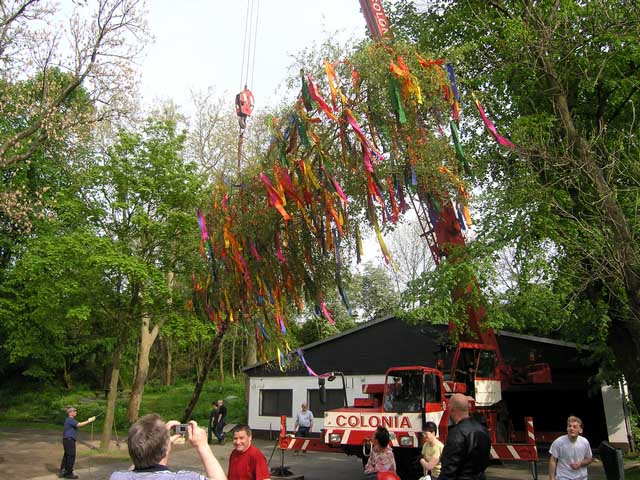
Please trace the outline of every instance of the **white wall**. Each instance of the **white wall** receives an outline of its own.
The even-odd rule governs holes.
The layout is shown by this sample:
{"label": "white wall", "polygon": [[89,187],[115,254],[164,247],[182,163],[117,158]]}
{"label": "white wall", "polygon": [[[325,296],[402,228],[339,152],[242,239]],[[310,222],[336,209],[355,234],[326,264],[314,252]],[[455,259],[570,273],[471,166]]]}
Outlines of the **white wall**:
{"label": "white wall", "polygon": [[[300,406],[303,402],[307,402],[307,389],[318,389],[317,377],[305,376],[303,377],[250,377],[249,381],[248,404],[248,423],[252,429],[261,430],[272,430],[278,433],[280,426],[280,417],[259,416],[260,389],[292,389],[292,414],[294,415],[300,410]],[[366,394],[362,393],[362,384],[384,383],[385,375],[356,375],[354,376],[345,376],[345,380],[348,403],[352,405],[355,398],[367,398]],[[332,382],[325,382],[326,389],[342,389],[342,378],[338,377]],[[323,418],[315,417],[314,422],[313,432],[319,432],[323,427]],[[296,420],[292,417],[287,417],[287,430],[292,431]]]}

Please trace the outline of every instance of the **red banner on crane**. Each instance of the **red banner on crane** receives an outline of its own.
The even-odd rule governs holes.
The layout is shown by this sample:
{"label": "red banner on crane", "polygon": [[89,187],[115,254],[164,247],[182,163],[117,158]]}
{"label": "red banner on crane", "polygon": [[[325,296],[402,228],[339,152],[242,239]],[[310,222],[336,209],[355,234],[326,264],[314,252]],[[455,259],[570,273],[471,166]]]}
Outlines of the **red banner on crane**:
{"label": "red banner on crane", "polygon": [[380,41],[383,37],[391,35],[388,19],[387,18],[382,5],[382,0],[360,0],[361,7],[366,20],[367,26],[372,37],[376,41]]}

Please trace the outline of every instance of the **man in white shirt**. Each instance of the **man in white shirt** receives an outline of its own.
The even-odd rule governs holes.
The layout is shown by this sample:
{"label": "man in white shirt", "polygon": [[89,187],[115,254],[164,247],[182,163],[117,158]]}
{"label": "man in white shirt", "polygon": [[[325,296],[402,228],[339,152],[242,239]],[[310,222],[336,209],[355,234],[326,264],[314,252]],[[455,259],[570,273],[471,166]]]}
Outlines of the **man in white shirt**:
{"label": "man in white shirt", "polygon": [[583,430],[583,423],[578,417],[570,416],[567,420],[567,434],[556,439],[552,444],[549,451],[551,455],[549,466],[549,476],[550,480],[585,480],[588,478],[587,467],[593,460],[592,453],[589,443],[581,434]]}
{"label": "man in white shirt", "polygon": [[[309,410],[306,403],[301,403],[301,411],[297,412],[294,428],[294,433],[299,437],[308,437],[310,432],[313,427],[313,413]],[[307,453],[304,449],[302,453]]]}

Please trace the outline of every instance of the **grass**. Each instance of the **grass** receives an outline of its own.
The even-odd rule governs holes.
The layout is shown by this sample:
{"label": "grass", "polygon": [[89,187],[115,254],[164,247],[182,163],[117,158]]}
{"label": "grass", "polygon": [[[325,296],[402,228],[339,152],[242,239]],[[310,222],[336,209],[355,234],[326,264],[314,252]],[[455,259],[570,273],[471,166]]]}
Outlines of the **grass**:
{"label": "grass", "polygon": [[[95,430],[101,431],[106,410],[106,401],[104,393],[80,388],[70,391],[44,387],[40,389],[21,392],[6,388],[0,391],[0,425],[4,427],[50,429],[59,429],[67,415],[65,409],[69,404],[78,407],[78,420],[82,421],[96,414],[98,418],[94,425]],[[246,422],[247,409],[244,394],[244,381],[220,383],[215,381],[206,382],[191,419],[197,421],[199,425],[205,425],[208,421],[211,402],[223,398],[228,410],[228,423],[237,423]],[[146,386],[139,414],[157,413],[166,419],[180,419],[193,393],[193,385],[184,383],[172,386],[163,386],[152,383]],[[115,428],[120,436],[127,431],[129,424],[126,414],[129,393],[122,392],[118,398],[115,411]]]}
{"label": "grass", "polygon": [[625,470],[625,480],[640,480],[640,468],[636,467],[633,468]]}

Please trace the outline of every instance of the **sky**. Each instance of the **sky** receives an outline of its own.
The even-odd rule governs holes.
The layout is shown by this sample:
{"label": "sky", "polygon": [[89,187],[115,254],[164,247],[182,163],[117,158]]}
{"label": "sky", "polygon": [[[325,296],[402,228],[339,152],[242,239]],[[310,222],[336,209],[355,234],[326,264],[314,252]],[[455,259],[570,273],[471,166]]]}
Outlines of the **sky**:
{"label": "sky", "polygon": [[[188,113],[192,91],[206,91],[211,86],[218,95],[227,94],[231,106],[242,86],[241,73],[246,14],[248,0],[148,0],[148,24],[155,41],[147,47],[140,65],[142,93],[146,104],[155,100],[171,98]],[[276,89],[288,76],[288,68],[293,62],[293,55],[306,48],[321,43],[330,37],[342,42],[361,39],[366,35],[366,26],[358,0],[254,0],[258,7],[258,26],[254,81],[249,87],[253,92],[256,100],[256,111],[263,106],[277,103]]]}
{"label": "sky", "polygon": [[[212,86],[215,93],[228,99],[230,108],[243,85],[241,81],[242,56],[248,0],[184,0],[178,4],[175,0],[147,0],[149,30],[155,39],[145,50],[139,66],[141,85],[144,102],[150,105],[156,100],[169,98],[179,105],[182,113],[189,114],[191,110],[191,91],[205,91]],[[256,111],[277,103],[284,90],[278,86],[286,80],[295,54],[307,48],[321,44],[329,38],[340,43],[360,40],[366,36],[366,23],[358,0],[251,0],[259,4],[254,81],[250,87],[256,99]],[[371,233],[365,240],[365,261],[381,262],[382,255],[376,238]],[[414,215],[408,215],[404,222],[412,223],[416,221]]]}

